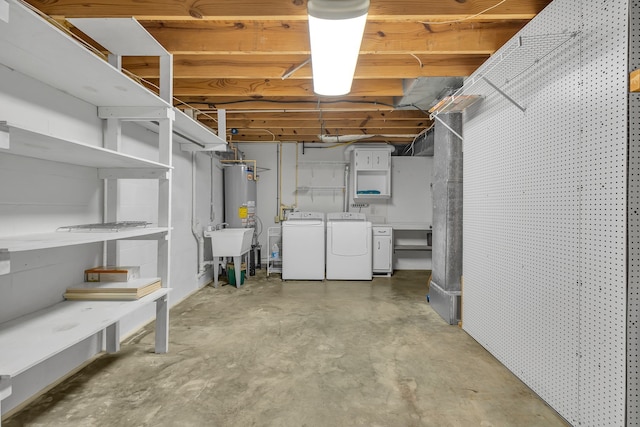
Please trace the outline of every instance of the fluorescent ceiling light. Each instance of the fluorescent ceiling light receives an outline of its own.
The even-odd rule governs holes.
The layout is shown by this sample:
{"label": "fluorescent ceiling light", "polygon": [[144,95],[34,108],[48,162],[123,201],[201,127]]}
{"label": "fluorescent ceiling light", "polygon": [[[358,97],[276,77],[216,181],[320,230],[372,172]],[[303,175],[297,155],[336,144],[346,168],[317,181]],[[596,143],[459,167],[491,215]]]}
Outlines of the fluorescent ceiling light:
{"label": "fluorescent ceiling light", "polygon": [[346,94],[350,91],[363,35],[369,6],[369,0],[308,0],[308,11],[314,92],[320,95],[338,96]]}

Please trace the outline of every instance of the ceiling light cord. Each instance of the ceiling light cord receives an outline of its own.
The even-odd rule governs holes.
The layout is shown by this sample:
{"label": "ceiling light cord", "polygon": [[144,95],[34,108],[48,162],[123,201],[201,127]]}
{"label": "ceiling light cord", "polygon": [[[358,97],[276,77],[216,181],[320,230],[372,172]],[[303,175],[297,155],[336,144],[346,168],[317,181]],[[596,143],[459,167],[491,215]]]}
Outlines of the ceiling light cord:
{"label": "ceiling light cord", "polygon": [[476,14],[468,16],[464,18],[456,20],[445,21],[435,22],[426,22],[420,21],[420,23],[425,24],[431,25],[438,24],[445,24],[462,22],[479,16],[499,6],[507,1],[508,0],[501,0],[501,1],[494,5]]}

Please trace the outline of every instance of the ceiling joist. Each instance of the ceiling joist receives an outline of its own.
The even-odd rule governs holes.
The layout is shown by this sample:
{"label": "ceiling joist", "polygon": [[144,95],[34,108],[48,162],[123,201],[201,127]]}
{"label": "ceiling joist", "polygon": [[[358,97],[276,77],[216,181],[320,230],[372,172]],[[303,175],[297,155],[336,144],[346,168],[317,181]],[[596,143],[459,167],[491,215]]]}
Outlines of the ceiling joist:
{"label": "ceiling joist", "polygon": [[[196,116],[204,125],[217,129],[217,109],[226,109],[226,124],[233,142],[303,141],[310,143],[323,141],[319,134],[343,137],[357,135],[377,135],[362,141],[408,144],[421,132],[433,125],[426,110],[473,72],[552,0],[396,0],[372,1],[351,92],[342,97],[322,97],[314,94],[311,71],[307,16],[307,0],[204,0],[103,0],[96,2],[81,0],[26,0],[32,5],[58,21],[99,50],[105,51],[64,19],[79,17],[134,17],[174,56],[173,82],[175,105],[182,109],[197,109]],[[154,91],[159,77],[158,59],[150,57],[123,57],[123,67],[139,82]]]}

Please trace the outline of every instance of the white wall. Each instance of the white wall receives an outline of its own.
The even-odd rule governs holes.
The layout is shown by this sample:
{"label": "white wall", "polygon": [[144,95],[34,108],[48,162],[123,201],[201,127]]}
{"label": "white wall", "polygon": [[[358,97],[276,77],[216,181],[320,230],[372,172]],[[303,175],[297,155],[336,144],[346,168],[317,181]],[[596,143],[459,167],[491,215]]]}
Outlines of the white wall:
{"label": "white wall", "polygon": [[[388,203],[386,221],[390,223],[400,223],[404,222],[417,223],[424,223],[432,226],[433,211],[432,198],[433,170],[433,157],[392,157],[392,174],[391,178],[392,198]],[[431,252],[425,251],[399,251],[394,254],[394,270],[430,270],[432,266],[432,259]],[[425,232],[409,231],[400,231],[396,230],[394,239],[396,243],[408,245],[415,244],[427,244]]]}
{"label": "white wall", "polygon": [[[432,213],[431,197],[432,169],[432,157],[392,157],[392,198],[388,200],[370,202],[368,207],[352,208],[353,199],[347,188],[347,194],[340,190],[302,191],[295,192],[297,187],[320,186],[344,186],[344,165],[349,160],[345,153],[346,146],[336,146],[329,144],[321,146],[314,144],[312,149],[307,143],[304,149],[301,143],[267,143],[251,144],[239,144],[239,148],[244,154],[244,159],[257,159],[259,172],[258,191],[258,214],[264,230],[259,239],[262,246],[263,262],[266,262],[268,250],[266,243],[268,227],[279,226],[274,219],[278,212],[278,178],[281,173],[281,203],[288,206],[295,205],[299,210],[329,213],[343,211],[345,193],[348,198],[348,210],[364,212],[374,223],[403,222],[422,222],[431,223]],[[401,252],[394,257],[394,269],[431,269],[431,257],[429,252]],[[282,150],[282,170],[279,169],[278,150]],[[404,235],[404,240],[412,239],[412,236]],[[265,171],[260,168],[270,169]]]}
{"label": "white wall", "polygon": [[[36,232],[48,232],[65,225],[102,222],[103,182],[99,180],[95,169],[10,155],[0,152],[0,235],[6,236]],[[102,243],[12,254],[12,274],[0,275],[0,323],[61,301],[66,287],[82,281],[84,269],[102,264]],[[1,66],[0,67],[0,120],[5,120],[44,132],[98,146],[102,145],[102,122],[97,116],[97,108]],[[194,291],[211,276],[197,278],[197,243],[191,232],[191,154],[181,152],[177,144],[173,151],[173,215],[171,285],[170,303],[174,304]],[[51,382],[64,375],[102,349],[102,338],[99,334],[18,376],[13,383],[13,394],[3,402],[2,411],[6,412]],[[119,194],[121,220],[157,220],[157,182],[142,180],[122,180]],[[212,190],[211,175],[212,161],[207,154],[198,154],[197,216],[201,227],[210,221],[210,206],[212,199],[217,217],[221,219],[221,177],[217,160],[213,161],[215,185]],[[123,126],[123,151],[157,161],[157,135],[129,122]],[[142,266],[143,274],[157,275],[155,242],[119,242],[119,262]],[[153,318],[155,308],[151,306],[121,321],[121,333],[125,336]]]}

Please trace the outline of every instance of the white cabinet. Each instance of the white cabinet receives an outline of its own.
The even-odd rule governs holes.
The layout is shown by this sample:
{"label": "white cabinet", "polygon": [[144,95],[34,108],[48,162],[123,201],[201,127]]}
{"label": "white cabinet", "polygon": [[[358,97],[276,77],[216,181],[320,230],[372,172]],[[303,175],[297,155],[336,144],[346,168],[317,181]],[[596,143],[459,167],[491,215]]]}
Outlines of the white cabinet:
{"label": "white cabinet", "polygon": [[357,170],[386,170],[390,169],[390,153],[386,150],[377,150],[355,149],[354,152],[354,168]]}
{"label": "white cabinet", "polygon": [[391,156],[390,149],[385,147],[371,149],[355,148],[352,152],[353,195],[354,199],[383,199],[391,197]]}
{"label": "white cabinet", "polygon": [[393,231],[391,226],[376,226],[374,225],[372,229],[373,231],[373,274],[387,274],[389,277],[393,271],[392,267],[393,241]]}

